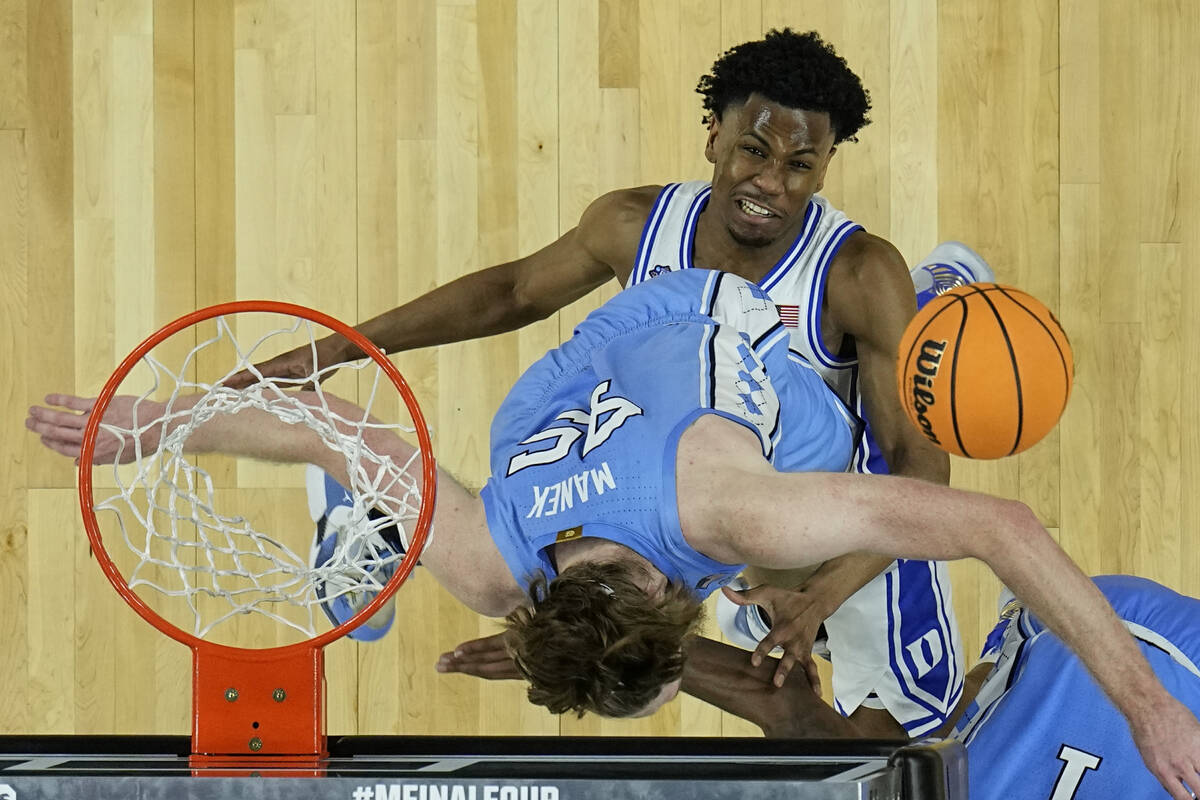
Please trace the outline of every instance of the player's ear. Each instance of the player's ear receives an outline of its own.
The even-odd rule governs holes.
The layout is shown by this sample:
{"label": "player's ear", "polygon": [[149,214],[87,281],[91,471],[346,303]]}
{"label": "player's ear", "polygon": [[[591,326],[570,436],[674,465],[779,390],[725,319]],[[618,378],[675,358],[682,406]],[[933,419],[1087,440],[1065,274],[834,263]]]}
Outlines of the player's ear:
{"label": "player's ear", "polygon": [[705,149],[705,157],[711,163],[716,164],[716,148],[715,144],[719,132],[720,122],[718,115],[715,112],[710,114],[708,124],[708,134]]}
{"label": "player's ear", "polygon": [[825,158],[821,167],[821,171],[815,191],[820,192],[823,188],[824,182],[828,167],[834,156],[837,150],[836,146],[830,148],[829,155]]}

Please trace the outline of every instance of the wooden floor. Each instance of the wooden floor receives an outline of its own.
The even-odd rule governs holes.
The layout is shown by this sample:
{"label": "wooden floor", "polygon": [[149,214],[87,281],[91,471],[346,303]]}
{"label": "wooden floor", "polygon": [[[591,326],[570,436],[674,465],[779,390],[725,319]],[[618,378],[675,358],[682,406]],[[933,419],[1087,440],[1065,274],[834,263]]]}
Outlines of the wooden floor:
{"label": "wooden floor", "polygon": [[[1200,427],[1191,405],[1200,392],[1200,102],[1200,4],[1195,0],[845,0],[477,0],[0,0],[0,388],[0,687],[0,732],[185,732],[188,726],[189,680],[187,650],[155,633],[123,605],[90,558],[75,505],[73,465],[42,451],[21,425],[26,407],[51,391],[95,393],[123,355],[149,331],[191,309],[227,299],[266,297],[309,304],[348,321],[366,318],[464,273],[529,252],[573,226],[588,201],[610,188],[709,176],[696,82],[723,49],[779,25],[819,30],[863,77],[873,98],[872,125],[837,154],[825,194],[915,262],[940,239],[962,239],[986,255],[1001,280],[1022,287],[1054,306],[1074,345],[1077,381],[1065,418],[1050,438],[1019,458],[953,465],[955,484],[1025,500],[1087,572],[1132,572],[1199,593]],[[639,723],[551,717],[525,703],[519,687],[435,674],[436,654],[496,626],[461,610],[423,575],[402,590],[400,629],[376,646],[337,643],[329,652],[330,730],[363,733],[746,733],[749,727],[689,698]],[[485,476],[489,417],[522,367],[568,335],[574,323],[616,289],[610,286],[527,331],[398,358],[430,418],[441,463],[477,486]],[[985,568],[960,563],[954,592],[964,636],[975,653],[993,618],[996,583]],[[274,504],[282,523],[307,531],[297,472],[262,480],[249,471],[236,478],[249,503]]]}

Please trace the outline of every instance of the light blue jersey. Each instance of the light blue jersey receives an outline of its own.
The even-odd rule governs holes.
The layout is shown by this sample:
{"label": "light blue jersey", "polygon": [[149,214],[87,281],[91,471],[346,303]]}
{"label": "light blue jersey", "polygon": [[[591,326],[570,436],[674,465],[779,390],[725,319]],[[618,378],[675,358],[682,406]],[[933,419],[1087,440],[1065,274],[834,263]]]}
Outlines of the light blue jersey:
{"label": "light blue jersey", "polygon": [[730,274],[698,269],[667,275],[624,291],[587,317],[568,342],[539,359],[517,382],[494,417],[491,433],[491,478],[481,493],[491,534],[517,581],[525,586],[539,571],[552,579],[556,573],[547,549],[554,543],[592,536],[622,543],[649,560],[672,581],[688,586],[701,598],[736,576],[745,565],[720,563],[694,550],[684,539],[679,523],[675,486],[675,454],[680,435],[700,414],[718,414],[747,427],[757,435],[765,457],[780,471],[844,471],[850,463],[855,432],[850,414],[807,363],[788,356],[787,335],[774,306],[759,287]]}
{"label": "light blue jersey", "polygon": [[[1007,623],[999,661],[953,735],[967,745],[972,800],[1095,800],[1168,797],[1144,765],[1125,720],[1092,679],[1076,656],[1032,614],[1025,609]],[[1200,600],[1183,596],[1149,580],[1128,576],[1101,576],[1094,580],[1135,637],[1166,691],[1195,712],[1200,710]]]}

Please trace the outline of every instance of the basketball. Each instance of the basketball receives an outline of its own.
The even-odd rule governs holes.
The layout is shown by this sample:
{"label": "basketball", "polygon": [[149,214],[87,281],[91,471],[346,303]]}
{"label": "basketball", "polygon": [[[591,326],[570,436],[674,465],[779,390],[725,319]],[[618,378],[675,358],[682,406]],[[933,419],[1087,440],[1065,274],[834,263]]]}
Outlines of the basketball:
{"label": "basketball", "polygon": [[978,459],[994,459],[1022,452],[1043,438],[1056,424],[1066,406],[1073,380],[1073,359],[1069,341],[1056,318],[1044,304],[1021,290],[992,283],[962,285],[930,300],[910,322],[899,344],[898,383],[902,405],[910,421],[935,445],[951,454]]}

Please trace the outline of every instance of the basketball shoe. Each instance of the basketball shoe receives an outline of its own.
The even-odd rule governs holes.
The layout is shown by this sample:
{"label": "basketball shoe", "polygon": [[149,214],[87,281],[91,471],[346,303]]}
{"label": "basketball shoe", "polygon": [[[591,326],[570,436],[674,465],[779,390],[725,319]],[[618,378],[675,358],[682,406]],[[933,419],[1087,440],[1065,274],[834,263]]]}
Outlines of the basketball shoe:
{"label": "basketball shoe", "polygon": [[979,660],[994,663],[998,660],[1004,648],[1009,628],[1013,625],[1024,608],[1024,604],[1014,596],[1006,586],[1002,586],[997,602],[998,623],[986,637]]}
{"label": "basketball shoe", "polygon": [[958,241],[947,241],[939,244],[917,265],[910,271],[917,294],[917,307],[921,308],[934,297],[956,287],[972,283],[991,282],[995,280],[994,272],[983,258],[968,246]]}
{"label": "basketball shoe", "polygon": [[[406,550],[394,524],[373,531],[350,544],[357,551],[352,556],[338,552],[339,546],[345,547],[348,535],[354,531],[352,494],[317,466],[307,465],[306,484],[310,514],[316,525],[309,564],[315,569],[326,566],[336,555],[349,563],[343,572],[327,575],[314,586],[322,609],[335,627],[350,619],[375,598],[380,589],[364,587],[364,581],[369,577],[372,585],[386,586]],[[374,641],[385,635],[393,623],[395,612],[395,595],[365,623],[348,633],[350,638],[360,641]],[[372,510],[368,518],[372,521],[379,519],[382,515]]]}
{"label": "basketball shoe", "polygon": [[[764,608],[756,604],[739,605],[728,599],[723,592],[719,592],[716,601],[716,616],[719,627],[730,643],[747,650],[755,650],[771,629],[771,622],[769,616]],[[829,661],[830,657],[823,625],[813,646],[813,653]],[[739,592],[751,588],[747,581],[739,576],[729,583],[729,588]],[[781,653],[783,648],[775,647],[771,653]]]}

